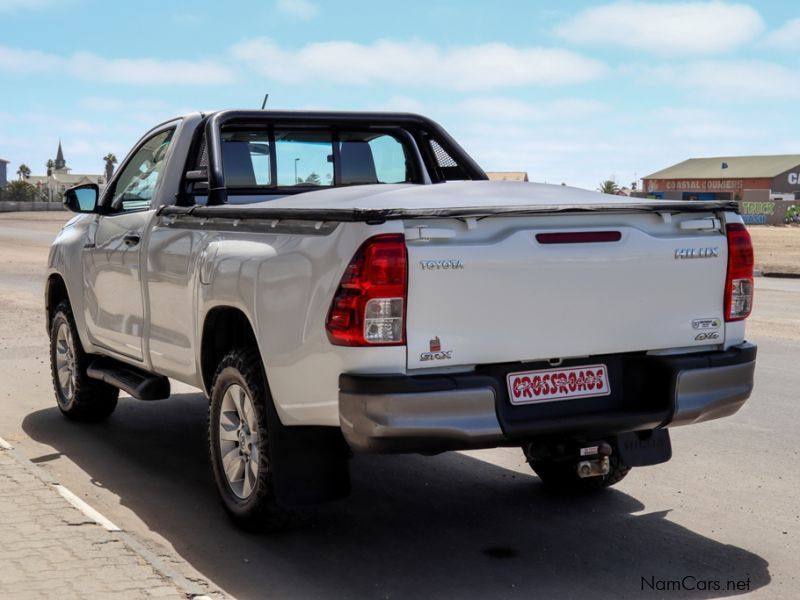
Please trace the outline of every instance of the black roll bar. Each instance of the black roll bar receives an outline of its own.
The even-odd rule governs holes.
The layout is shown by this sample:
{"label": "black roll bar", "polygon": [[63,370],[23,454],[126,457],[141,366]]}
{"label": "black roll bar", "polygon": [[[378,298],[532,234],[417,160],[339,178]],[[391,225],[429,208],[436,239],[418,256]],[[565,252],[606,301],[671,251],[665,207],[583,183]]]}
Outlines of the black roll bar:
{"label": "black roll bar", "polygon": [[206,145],[208,154],[208,206],[227,204],[227,192],[223,167],[221,133],[223,127],[238,124],[253,124],[283,126],[322,126],[365,129],[387,127],[400,127],[415,131],[423,131],[435,139],[438,143],[472,180],[485,180],[489,178],[481,168],[439,124],[426,117],[410,113],[314,111],[226,110],[213,113],[207,120],[205,126]]}

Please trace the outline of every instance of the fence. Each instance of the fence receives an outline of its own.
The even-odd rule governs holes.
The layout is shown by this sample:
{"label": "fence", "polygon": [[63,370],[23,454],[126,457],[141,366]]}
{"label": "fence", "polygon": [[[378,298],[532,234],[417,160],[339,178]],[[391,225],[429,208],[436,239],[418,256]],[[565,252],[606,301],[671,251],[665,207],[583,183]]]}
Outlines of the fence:
{"label": "fence", "polygon": [[36,201],[30,202],[8,201],[0,201],[0,212],[11,212],[34,211],[61,211],[66,210],[60,202],[50,202]]}

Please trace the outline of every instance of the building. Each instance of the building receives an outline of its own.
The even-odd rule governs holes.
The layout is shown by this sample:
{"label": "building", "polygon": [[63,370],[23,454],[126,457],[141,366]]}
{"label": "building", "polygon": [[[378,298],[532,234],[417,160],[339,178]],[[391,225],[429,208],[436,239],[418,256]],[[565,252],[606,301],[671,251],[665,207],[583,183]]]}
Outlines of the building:
{"label": "building", "polygon": [[735,157],[692,158],[647,176],[643,178],[643,189],[650,196],[667,199],[720,199],[743,200],[746,190],[767,191],[769,199],[790,200],[800,199],[800,154],[794,155],[741,156]]}
{"label": "building", "polygon": [[487,172],[488,180],[499,181],[509,181],[528,182],[529,180],[527,172]]}
{"label": "building", "polygon": [[779,224],[784,222],[785,209],[800,202],[800,154],[791,155],[735,156],[690,159],[643,177],[643,189],[648,197],[667,199],[692,200],[735,200],[741,202],[741,210],[746,222]]}
{"label": "building", "polygon": [[0,158],[0,188],[4,187],[8,183],[7,174],[7,168],[9,161]]}
{"label": "building", "polygon": [[67,165],[62,148],[61,142],[59,141],[56,158],[48,169],[47,174],[43,176],[30,176],[24,180],[39,189],[48,201],[59,201],[66,189],[73,186],[88,183],[94,183],[103,188],[106,182],[104,175],[92,174],[73,174]]}

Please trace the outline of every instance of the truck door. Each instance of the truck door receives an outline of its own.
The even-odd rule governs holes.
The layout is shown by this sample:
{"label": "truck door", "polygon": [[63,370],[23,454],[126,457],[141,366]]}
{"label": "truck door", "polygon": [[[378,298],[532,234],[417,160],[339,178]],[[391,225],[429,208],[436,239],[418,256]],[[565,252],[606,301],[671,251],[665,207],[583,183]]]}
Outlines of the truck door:
{"label": "truck door", "polygon": [[83,258],[86,320],[88,332],[93,342],[120,354],[139,360],[143,359],[142,340],[144,325],[144,308],[141,275],[141,251],[145,235],[155,210],[151,208],[151,203],[174,131],[172,127],[156,133],[143,141],[127,159],[103,196],[103,205],[107,207],[108,213],[99,216],[95,228],[90,232],[85,245]]}

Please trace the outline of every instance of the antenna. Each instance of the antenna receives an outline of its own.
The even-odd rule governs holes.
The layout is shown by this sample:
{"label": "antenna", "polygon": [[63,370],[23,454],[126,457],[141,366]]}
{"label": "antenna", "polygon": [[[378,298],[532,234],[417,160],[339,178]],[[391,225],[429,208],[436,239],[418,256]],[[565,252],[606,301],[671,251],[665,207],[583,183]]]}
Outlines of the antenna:
{"label": "antenna", "polygon": [[269,97],[269,93],[267,93],[266,95],[265,93],[264,99],[262,104],[261,109],[264,110],[267,104],[268,99]]}

